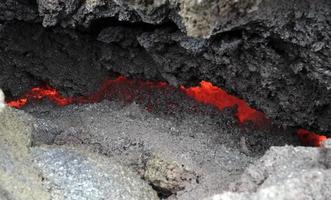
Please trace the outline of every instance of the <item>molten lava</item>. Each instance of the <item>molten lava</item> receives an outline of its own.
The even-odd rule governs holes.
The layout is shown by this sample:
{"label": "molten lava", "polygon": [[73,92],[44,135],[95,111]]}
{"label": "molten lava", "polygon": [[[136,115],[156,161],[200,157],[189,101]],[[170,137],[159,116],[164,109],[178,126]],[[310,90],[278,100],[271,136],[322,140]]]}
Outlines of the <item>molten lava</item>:
{"label": "molten lava", "polygon": [[236,115],[239,121],[243,123],[247,121],[251,121],[257,123],[267,120],[263,113],[249,107],[246,102],[236,97],[230,95],[223,90],[217,87],[212,85],[212,83],[205,81],[201,81],[200,86],[187,88],[181,87],[182,90],[189,96],[193,98],[199,102],[212,105],[216,107],[221,110],[225,108],[230,107],[237,106],[237,111]]}
{"label": "molten lava", "polygon": [[299,129],[298,131],[297,129],[297,134],[302,143],[308,146],[312,146],[319,147],[323,141],[327,140],[327,137],[322,135],[319,135],[313,132],[311,132],[307,130],[303,129]]}
{"label": "molten lava", "polygon": [[44,86],[46,87],[36,87],[31,89],[31,91],[30,91],[20,98],[16,100],[7,102],[7,105],[11,107],[18,108],[20,108],[24,106],[31,100],[41,100],[47,97],[49,100],[56,104],[60,106],[64,106],[68,105],[72,103],[72,98],[66,98],[61,96],[57,90],[48,86]]}
{"label": "molten lava", "polygon": [[65,97],[61,96],[59,92],[55,89],[49,86],[39,87],[33,88],[19,99],[7,102],[8,106],[16,108],[21,108],[27,104],[31,101],[36,100],[41,100],[47,98],[52,102],[59,106],[64,106],[72,104],[81,104],[96,103],[102,101],[110,91],[117,94],[121,100],[127,102],[131,102],[133,98],[137,95],[137,91],[141,88],[158,89],[163,88],[169,86],[164,82],[140,81],[127,79],[126,77],[121,76],[115,79],[104,81],[100,88],[94,93],[88,96],[74,97]]}
{"label": "molten lava", "polygon": [[[113,94],[125,102],[133,102],[141,90],[150,90],[165,89],[170,91],[176,89],[163,82],[132,80],[128,79],[125,77],[121,76],[116,79],[110,80],[106,80],[96,92],[88,96],[76,97],[64,97],[55,89],[49,86],[33,88],[19,99],[7,102],[8,107],[20,108],[34,100],[40,100],[47,98],[52,102],[59,106],[64,106],[72,104],[83,104],[99,102]],[[182,85],[180,89],[183,93],[201,103],[212,105],[221,110],[228,107],[237,106],[237,111],[236,116],[240,123],[250,121],[257,125],[265,123],[269,121],[262,112],[260,112],[248,106],[246,102],[236,97],[230,95],[223,90],[206,81],[201,81],[199,86],[186,88]],[[320,146],[321,142],[327,139],[326,137],[300,128],[297,133],[304,145],[311,146]],[[149,111],[151,108],[151,104],[146,107]],[[144,99],[147,97],[143,95],[144,96],[139,97]]]}

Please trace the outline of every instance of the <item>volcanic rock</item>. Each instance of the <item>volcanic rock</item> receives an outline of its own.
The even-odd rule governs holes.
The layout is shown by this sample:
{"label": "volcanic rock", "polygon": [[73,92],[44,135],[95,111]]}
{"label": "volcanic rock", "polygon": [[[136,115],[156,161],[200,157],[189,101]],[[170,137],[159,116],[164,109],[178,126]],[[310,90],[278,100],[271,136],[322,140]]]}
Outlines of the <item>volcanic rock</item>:
{"label": "volcanic rock", "polygon": [[158,188],[161,192],[165,193],[174,194],[179,191],[185,189],[185,184],[195,178],[196,175],[186,170],[184,166],[180,166],[175,162],[162,159],[159,155],[154,155],[147,161],[144,175],[144,179],[150,182],[154,187]]}
{"label": "volcanic rock", "polygon": [[120,165],[104,156],[90,153],[86,150],[82,150],[78,148],[45,146],[41,147],[31,147],[37,131],[34,118],[24,112],[5,107],[0,113],[0,200],[7,200],[17,199],[28,200],[33,200],[37,199],[44,200],[61,200],[65,199],[70,200],[79,200],[83,199],[98,200],[102,199],[123,200],[153,200],[159,199],[156,193],[149,185],[128,169]]}
{"label": "volcanic rock", "polygon": [[50,200],[51,198],[47,190],[43,186],[43,182],[42,178],[39,174],[39,171],[32,167],[31,162],[32,157],[29,153],[29,147],[31,146],[33,129],[31,121],[32,123],[33,118],[21,111],[16,111],[7,107],[0,112],[0,200],[7,200],[17,199],[32,200],[38,199],[43,200]]}
{"label": "volcanic rock", "polygon": [[0,113],[2,110],[3,109],[5,108],[5,96],[2,90],[0,88]]}
{"label": "volcanic rock", "polygon": [[[53,141],[55,145],[83,146],[87,149],[107,156],[130,168],[151,184],[156,191],[163,197],[185,200],[200,200],[212,193],[227,190],[229,184],[238,179],[246,167],[257,159],[272,145],[283,145],[287,143],[296,143],[296,137],[292,137],[283,130],[262,131],[258,130],[247,130],[237,127],[234,119],[233,110],[229,109],[222,112],[212,107],[199,104],[176,90],[171,93],[166,90],[157,90],[153,93],[148,93],[145,99],[138,95],[136,99],[143,99],[141,104],[133,103],[125,106],[114,100],[110,102],[106,100],[100,103],[81,105],[71,105],[64,107],[53,106],[46,102],[39,104],[31,104],[23,109],[32,114],[45,128],[38,134],[38,143]],[[169,102],[180,102],[182,103],[169,112]],[[145,110],[143,102],[153,105],[151,113]],[[243,138],[245,142],[245,149],[241,143]],[[116,99],[116,95],[110,95],[112,99]],[[139,91],[146,95],[144,89]],[[46,129],[49,134],[44,134]]]}
{"label": "volcanic rock", "polygon": [[269,199],[274,200],[297,199],[310,199],[327,200],[331,195],[330,191],[331,187],[330,177],[331,179],[331,169],[319,161],[320,149],[316,148],[296,147],[287,146],[285,147],[272,147],[259,161],[247,168],[247,169],[235,186],[234,189],[235,192],[228,192],[205,199],[216,200],[258,200]]}
{"label": "volcanic rock", "polygon": [[38,9],[37,11],[36,3],[33,1],[27,0],[29,1],[15,0],[5,0],[0,2],[0,21],[21,20],[23,21],[34,22],[40,21],[39,16]]}
{"label": "volcanic rock", "polygon": [[322,163],[325,167],[329,169],[330,167],[331,169],[331,139],[327,139],[329,140],[324,141],[321,146],[320,155],[320,163]]}
{"label": "volcanic rock", "polygon": [[[7,0],[0,3],[0,19],[2,25],[0,29],[1,70],[0,85],[11,96],[17,96],[23,92],[24,88],[45,81],[68,94],[86,93],[96,88],[99,80],[105,78],[108,72],[116,72],[129,76],[142,78],[167,80],[173,85],[185,84],[190,85],[196,84],[201,80],[207,80],[246,100],[253,106],[263,112],[276,123],[286,126],[299,126],[324,133],[331,132],[331,107],[330,40],[331,1],[327,0],[282,0],[278,1],[258,0],[233,0],[211,1],[191,0],[129,1],[117,0],[112,1],[96,0],[92,1],[72,0],[47,0],[29,1]],[[126,32],[124,39],[113,40],[110,34]],[[32,23],[42,24],[49,28],[45,29]],[[86,69],[92,69],[90,75]]]}
{"label": "volcanic rock", "polygon": [[159,199],[155,191],[150,186],[127,169],[112,161],[109,158],[95,154],[90,153],[86,151],[71,148],[59,147],[38,147],[32,148],[32,155],[37,166],[41,170],[41,174],[46,178],[45,185],[49,190],[53,199],[62,199],[79,200],[83,199],[96,200],[104,199],[121,200],[155,200]]}

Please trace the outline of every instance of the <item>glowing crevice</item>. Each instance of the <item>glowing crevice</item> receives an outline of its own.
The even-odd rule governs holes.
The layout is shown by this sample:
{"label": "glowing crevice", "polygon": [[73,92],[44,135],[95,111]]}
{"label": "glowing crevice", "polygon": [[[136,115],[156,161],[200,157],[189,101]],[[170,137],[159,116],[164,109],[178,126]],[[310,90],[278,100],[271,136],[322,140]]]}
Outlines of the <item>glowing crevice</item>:
{"label": "glowing crevice", "polygon": [[[163,82],[150,81],[132,80],[122,76],[115,79],[106,80],[96,92],[88,96],[74,97],[64,97],[55,89],[50,86],[38,87],[33,88],[19,99],[7,102],[8,107],[21,108],[33,100],[40,100],[47,98],[52,102],[59,106],[64,106],[72,104],[81,104],[96,103],[102,101],[107,95],[111,95],[111,91],[118,90],[117,93],[121,95],[121,100],[128,102],[132,100],[139,90],[139,88],[150,89],[154,90],[164,88],[172,88],[167,83]],[[257,125],[261,124],[270,123],[263,113],[252,108],[244,101],[234,96],[230,95],[223,90],[206,81],[201,81],[199,86],[186,88],[181,85],[180,89],[183,93],[201,103],[205,104],[212,105],[221,110],[228,107],[237,107],[236,117],[240,123],[244,123],[250,121]],[[327,137],[300,128],[296,133],[304,145],[311,146],[319,146]]]}
{"label": "glowing crevice", "polygon": [[186,88],[182,86],[181,89],[189,96],[193,98],[197,101],[206,104],[210,104],[216,107],[221,110],[225,109],[224,108],[236,106],[237,110],[236,116],[241,124],[247,121],[251,121],[257,123],[261,121],[265,121],[267,120],[264,114],[248,106],[246,102],[236,97],[230,95],[223,90],[217,87],[212,85],[212,83],[205,81],[201,81],[199,86],[194,87]]}

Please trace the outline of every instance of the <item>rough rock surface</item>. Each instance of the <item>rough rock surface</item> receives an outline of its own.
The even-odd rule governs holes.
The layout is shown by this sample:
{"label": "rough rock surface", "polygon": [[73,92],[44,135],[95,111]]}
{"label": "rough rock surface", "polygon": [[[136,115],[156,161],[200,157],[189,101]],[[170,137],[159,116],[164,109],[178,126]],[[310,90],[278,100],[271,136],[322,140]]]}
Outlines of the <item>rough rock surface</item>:
{"label": "rough rock surface", "polygon": [[0,90],[0,112],[4,109],[6,105],[5,104],[5,96],[1,88]]}
{"label": "rough rock surface", "polygon": [[237,192],[227,192],[207,199],[210,200],[261,200],[265,199],[276,200],[299,199],[307,199],[326,200],[330,198],[331,194],[330,190],[331,186],[330,177],[331,179],[331,172],[330,167],[324,164],[326,160],[325,154],[321,154],[321,151],[328,149],[327,160],[330,155],[330,147],[324,147],[324,149],[286,146],[288,147],[272,147],[259,161],[247,168],[241,178],[233,189]]}
{"label": "rough rock surface", "polygon": [[45,146],[41,147],[31,147],[35,140],[36,126],[34,118],[26,113],[6,107],[0,113],[0,200],[34,200],[38,199],[43,200],[80,200],[84,199],[93,200],[107,199],[118,200],[155,200],[159,199],[156,192],[145,182],[127,168],[122,166],[109,158],[77,148],[76,149],[62,146],[58,147]]}
{"label": "rough rock surface", "polygon": [[[138,102],[123,106],[117,102],[116,88],[110,90],[109,98],[113,99],[112,103],[106,100],[100,103],[87,105],[72,105],[65,107],[52,106],[46,101],[42,103],[31,104],[24,108],[28,112],[37,118],[38,123],[36,139],[36,144],[46,143],[60,145],[83,145],[90,149],[120,161],[123,165],[128,166],[134,170],[147,181],[164,197],[181,200],[200,200],[209,195],[227,189],[229,184],[239,177],[247,165],[259,158],[271,145],[297,144],[297,137],[281,129],[255,130],[244,125],[240,128],[234,117],[233,109],[227,109],[222,112],[210,106],[201,105],[177,90],[157,90],[153,92],[139,88],[133,100]],[[121,87],[118,95],[123,95],[123,91],[135,90],[131,87]],[[124,96],[131,96],[129,91]],[[145,108],[150,108],[148,112]]]}
{"label": "rough rock surface", "polygon": [[103,199],[122,200],[155,200],[159,199],[155,191],[145,182],[132,172],[106,157],[84,151],[71,148],[57,147],[36,147],[31,149],[34,160],[42,175],[46,179],[45,184],[49,190],[53,199],[61,199],[63,198],[69,200],[99,200]]}
{"label": "rough rock surface", "polygon": [[148,159],[146,163],[144,175],[144,179],[149,181],[154,187],[158,188],[161,192],[165,193],[174,194],[180,191],[185,189],[185,182],[190,182],[191,180],[197,178],[195,174],[189,171],[182,165],[180,166],[177,162],[173,161],[169,161],[162,158],[156,155],[155,155]]}
{"label": "rough rock surface", "polygon": [[[234,181],[254,158],[241,152],[240,145],[237,145],[239,130],[223,127],[227,123],[222,116],[212,119],[208,117],[198,116],[188,116],[178,122],[178,118],[168,119],[152,115],[135,105],[123,108],[113,103],[104,102],[99,104],[91,105],[69,106],[64,108],[44,107],[32,107],[28,111],[43,122],[55,135],[43,135],[37,137],[43,141],[52,141],[57,145],[84,145],[94,151],[111,157],[130,167],[151,183],[165,196],[173,195],[180,200],[197,200],[206,196],[209,191],[225,190],[227,186],[225,182],[230,183]],[[151,174],[156,166],[151,164],[155,156],[162,158],[162,170],[155,174]],[[174,163],[185,168],[167,168],[168,163]],[[192,173],[172,173],[171,169],[188,171]],[[247,143],[249,150],[260,147],[257,143],[251,146]],[[260,136],[252,136],[251,141]],[[217,126],[217,120],[221,125]],[[224,143],[230,143],[229,147]],[[46,139],[43,137],[51,137]]]}
{"label": "rough rock surface", "polygon": [[17,20],[19,20],[31,22],[35,21],[36,23],[38,20],[39,14],[36,5],[35,1],[31,0],[23,1],[25,0],[2,0],[0,3],[0,21]]}
{"label": "rough rock surface", "polygon": [[[151,184],[161,197],[170,200],[200,200],[208,196],[231,189],[232,191],[211,197],[215,199],[247,199],[251,200],[272,199],[292,199],[296,198],[326,200],[330,195],[330,168],[331,164],[330,153],[330,141],[326,141],[321,148],[283,146],[288,142],[294,145],[295,141],[288,133],[272,128],[273,132],[269,130],[259,130],[243,126],[239,127],[234,121],[233,110],[220,111],[210,106],[200,105],[187,97],[176,93],[170,94],[166,90],[163,94],[159,90],[149,99],[143,99],[157,106],[153,112],[147,112],[135,103],[125,107],[116,101],[112,102],[105,101],[97,104],[81,105],[73,105],[62,108],[56,107],[46,101],[41,104],[32,104],[24,109],[33,115],[5,107],[0,113],[0,198],[5,200],[20,199],[52,199],[56,200],[71,199],[113,199],[117,200],[136,199],[159,199],[147,182]],[[172,98],[184,103],[169,113],[168,100]],[[270,145],[279,145],[284,147],[273,147],[260,159],[260,157]],[[42,143],[54,144],[47,147]],[[145,177],[145,182],[138,177]]]}
{"label": "rough rock surface", "polygon": [[[243,98],[255,107],[261,110],[279,124],[304,127],[323,132],[331,131],[331,107],[330,40],[331,2],[327,0],[282,0],[278,1],[264,0],[224,0],[220,1],[182,0],[157,1],[119,0],[108,1],[104,0],[83,1],[45,0],[31,1],[7,0],[0,3],[1,39],[1,71],[10,70],[0,76],[0,86],[15,96],[24,89],[14,87],[9,79],[13,80],[14,73],[18,80],[23,77],[23,85],[36,84],[34,80],[46,81],[65,92],[72,93],[84,93],[84,90],[91,90],[98,83],[94,78],[105,74],[104,70],[122,73],[127,75],[166,80],[173,84],[195,84],[202,79],[210,81]],[[31,34],[36,26],[30,23],[41,23],[45,26],[57,28],[45,29],[43,36],[47,38],[54,35],[48,40],[31,39]],[[60,29],[57,25],[66,28],[74,28],[78,31]],[[17,20],[28,21],[30,24],[18,24]],[[81,72],[92,68],[91,75]],[[83,74],[87,81],[76,78]],[[12,19],[17,22],[7,22]],[[22,44],[28,44],[28,49]],[[44,49],[51,49],[52,53]],[[188,36],[201,36],[194,38]]]}
{"label": "rough rock surface", "polygon": [[[85,95],[93,92],[100,86],[102,81],[108,78],[107,70],[111,70],[115,66],[121,66],[122,73],[128,75],[133,72],[144,75],[148,78],[158,77],[156,69],[157,65],[141,47],[139,48],[134,32],[130,34],[131,29],[116,29],[111,37],[106,37],[100,36],[100,40],[104,43],[99,42],[85,34],[77,34],[71,30],[53,29],[45,29],[38,25],[17,22],[4,25],[0,31],[0,71],[2,72],[0,76],[0,85],[8,96],[20,96],[33,86],[42,85],[46,82],[58,89],[67,95]],[[127,32],[131,39],[121,36],[122,32]],[[118,45],[108,45],[111,41],[118,42]]]}
{"label": "rough rock surface", "polygon": [[43,186],[42,182],[42,178],[37,170],[31,167],[31,157],[29,153],[29,147],[31,146],[33,129],[32,124],[32,117],[21,111],[16,111],[9,108],[4,108],[0,113],[0,200],[11,200],[16,199],[33,200],[37,199],[44,200],[51,200],[50,196],[47,191]]}
{"label": "rough rock surface", "polygon": [[[91,91],[95,89],[106,75],[106,70],[101,69],[100,64],[97,64],[97,57],[96,53],[97,43],[92,42],[90,38],[83,35],[70,35],[70,31],[65,33],[57,30],[46,30],[37,25],[22,23],[16,23],[6,26],[0,30],[1,45],[0,50],[1,56],[0,60],[1,66],[0,68],[2,72],[0,80],[1,86],[8,95],[17,96],[27,91],[33,86],[42,85],[44,81],[49,81],[49,84],[53,85],[61,90],[67,89],[67,93],[72,95],[83,94]],[[9,81],[12,77],[17,77],[17,81]]]}

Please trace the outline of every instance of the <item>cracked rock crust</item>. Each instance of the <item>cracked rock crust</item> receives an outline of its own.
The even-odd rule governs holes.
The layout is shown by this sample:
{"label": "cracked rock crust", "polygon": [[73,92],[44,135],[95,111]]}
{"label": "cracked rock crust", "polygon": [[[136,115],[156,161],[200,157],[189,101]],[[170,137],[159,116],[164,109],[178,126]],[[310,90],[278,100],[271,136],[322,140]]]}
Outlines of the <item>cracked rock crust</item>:
{"label": "cracked rock crust", "polygon": [[[65,1],[61,0],[47,0],[29,1],[7,0],[0,3],[0,41],[0,59],[2,74],[0,78],[0,85],[9,96],[17,96],[25,89],[42,81],[46,81],[68,94],[86,93],[95,89],[99,82],[95,79],[106,77],[107,71],[116,72],[129,76],[150,79],[166,80],[173,85],[195,85],[200,80],[207,80],[246,100],[254,107],[262,111],[277,123],[285,125],[303,127],[323,133],[331,132],[331,67],[331,41],[331,2],[327,0],[312,1],[308,0],[251,0],[195,1],[181,0],[158,1],[90,0],[86,1],[76,0]],[[45,29],[32,23],[42,24],[50,28]],[[52,48],[52,52],[46,51],[42,47]],[[61,73],[55,73],[54,68],[60,68]],[[16,86],[18,80],[23,83],[20,87]],[[41,39],[37,36],[39,32],[43,32]],[[18,20],[30,23],[17,22]]]}

